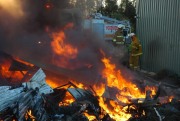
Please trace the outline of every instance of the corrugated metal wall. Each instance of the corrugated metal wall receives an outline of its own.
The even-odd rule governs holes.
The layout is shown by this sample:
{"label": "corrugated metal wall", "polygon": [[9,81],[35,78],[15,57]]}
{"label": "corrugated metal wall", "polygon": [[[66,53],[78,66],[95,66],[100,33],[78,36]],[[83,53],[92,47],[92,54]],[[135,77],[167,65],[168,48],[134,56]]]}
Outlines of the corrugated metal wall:
{"label": "corrugated metal wall", "polygon": [[167,69],[177,73],[180,75],[180,0],[138,0],[137,17],[138,17],[137,22],[137,35],[139,38],[142,44],[143,50],[143,54],[141,64],[142,68],[146,70],[151,71],[157,72],[163,69]]}

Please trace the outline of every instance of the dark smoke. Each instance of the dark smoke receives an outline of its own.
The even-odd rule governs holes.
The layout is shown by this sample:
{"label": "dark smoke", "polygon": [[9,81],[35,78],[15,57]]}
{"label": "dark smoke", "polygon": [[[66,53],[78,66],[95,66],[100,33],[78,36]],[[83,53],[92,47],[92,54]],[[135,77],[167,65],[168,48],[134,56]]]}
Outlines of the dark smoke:
{"label": "dark smoke", "polygon": [[[36,65],[49,70],[53,71],[57,73],[62,73],[67,76],[73,79],[76,79],[80,81],[88,79],[89,83],[94,83],[101,78],[101,73],[103,66],[101,61],[102,55],[100,52],[101,48],[108,57],[111,54],[109,49],[109,45],[102,40],[101,40],[94,34],[88,31],[82,29],[82,18],[80,10],[74,8],[70,9],[71,7],[68,0],[51,0],[52,8],[50,9],[46,9],[45,6],[48,0],[17,0],[21,1],[24,15],[19,18],[15,18],[4,11],[0,11],[0,49],[14,56],[17,56]],[[50,45],[52,39],[48,32],[46,32],[47,26],[49,31],[54,32],[61,30],[65,25],[70,22],[74,22],[74,26],[71,30],[66,30],[67,37],[66,42],[71,44],[79,49],[78,57],[69,61],[71,66],[78,65],[74,70],[70,70],[67,68],[62,68],[52,64],[52,56],[53,54]],[[89,69],[86,65],[87,64],[93,65]],[[41,42],[41,44],[37,43]]]}

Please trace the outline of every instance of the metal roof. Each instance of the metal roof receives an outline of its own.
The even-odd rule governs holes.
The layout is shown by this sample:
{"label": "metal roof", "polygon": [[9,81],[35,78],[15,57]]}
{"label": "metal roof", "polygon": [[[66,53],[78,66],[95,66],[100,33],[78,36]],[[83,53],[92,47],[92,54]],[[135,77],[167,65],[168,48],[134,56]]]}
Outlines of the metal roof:
{"label": "metal roof", "polygon": [[178,74],[180,74],[180,0],[138,0],[137,3],[137,34],[142,44],[143,49],[142,64],[142,68],[151,71],[157,72],[163,69],[167,69],[174,72]]}

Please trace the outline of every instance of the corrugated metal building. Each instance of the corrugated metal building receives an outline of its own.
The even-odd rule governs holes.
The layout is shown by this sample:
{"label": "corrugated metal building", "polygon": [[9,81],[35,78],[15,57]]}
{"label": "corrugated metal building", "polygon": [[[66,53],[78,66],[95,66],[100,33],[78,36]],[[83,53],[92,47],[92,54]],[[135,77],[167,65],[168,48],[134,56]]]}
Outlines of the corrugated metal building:
{"label": "corrugated metal building", "polygon": [[180,0],[138,0],[137,3],[137,35],[139,38],[142,44],[143,50],[143,55],[141,59],[141,68],[149,71],[157,72],[163,69],[167,69],[176,73],[180,75]]}

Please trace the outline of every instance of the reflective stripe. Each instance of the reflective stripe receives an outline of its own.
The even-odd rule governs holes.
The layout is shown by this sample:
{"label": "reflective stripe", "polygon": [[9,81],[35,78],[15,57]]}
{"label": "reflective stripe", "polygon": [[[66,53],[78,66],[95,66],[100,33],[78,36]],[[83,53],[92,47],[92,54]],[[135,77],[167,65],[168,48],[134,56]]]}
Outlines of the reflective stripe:
{"label": "reflective stripe", "polygon": [[134,66],[134,70],[135,69],[139,68],[139,66]]}
{"label": "reflective stripe", "polygon": [[119,37],[125,37],[123,36],[116,36]]}
{"label": "reflective stripe", "polygon": [[144,53],[139,53],[136,55],[142,55]]}
{"label": "reflective stripe", "polygon": [[124,44],[124,42],[116,42],[116,44]]}
{"label": "reflective stripe", "polygon": [[138,56],[143,54],[141,53],[137,53],[139,54],[132,54],[132,56]]}
{"label": "reflective stripe", "polygon": [[135,70],[139,70],[140,69],[139,66],[137,66],[132,68]]}

